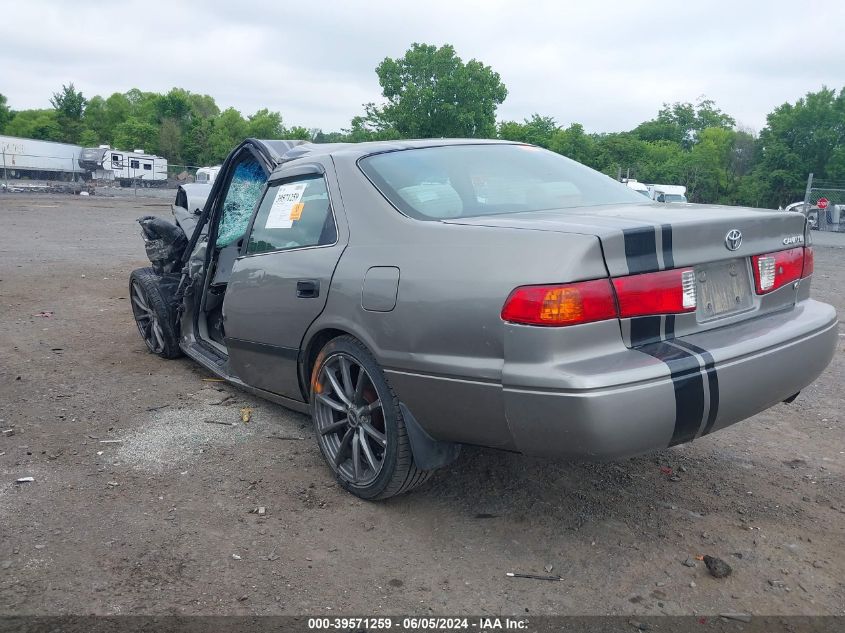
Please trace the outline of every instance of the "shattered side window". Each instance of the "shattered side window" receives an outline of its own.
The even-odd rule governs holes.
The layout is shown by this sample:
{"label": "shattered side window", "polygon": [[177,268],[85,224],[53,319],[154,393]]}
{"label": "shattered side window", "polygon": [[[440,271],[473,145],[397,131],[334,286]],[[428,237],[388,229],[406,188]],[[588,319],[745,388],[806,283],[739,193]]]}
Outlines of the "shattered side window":
{"label": "shattered side window", "polygon": [[219,225],[216,246],[223,247],[230,245],[242,237],[245,232],[254,208],[266,181],[266,176],[260,164],[253,159],[247,159],[236,166],[230,185],[223,204],[222,218]]}

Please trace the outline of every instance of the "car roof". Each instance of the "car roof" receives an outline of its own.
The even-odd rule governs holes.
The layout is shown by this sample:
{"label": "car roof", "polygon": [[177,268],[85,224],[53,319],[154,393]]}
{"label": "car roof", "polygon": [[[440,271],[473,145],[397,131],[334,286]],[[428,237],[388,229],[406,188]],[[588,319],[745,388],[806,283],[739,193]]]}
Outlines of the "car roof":
{"label": "car roof", "polygon": [[432,139],[417,139],[378,141],[354,143],[322,143],[299,142],[282,155],[280,163],[284,163],[304,158],[311,158],[322,156],[342,157],[346,159],[355,160],[361,157],[382,152],[442,146],[481,144],[512,144],[512,142],[492,139],[482,139],[460,138],[454,139],[434,138]]}
{"label": "car roof", "polygon": [[297,140],[275,140],[269,139],[265,140],[253,139],[248,139],[248,141],[262,146],[267,155],[267,157],[273,164],[278,165],[283,161],[283,156],[292,149],[303,144],[307,143],[307,141]]}

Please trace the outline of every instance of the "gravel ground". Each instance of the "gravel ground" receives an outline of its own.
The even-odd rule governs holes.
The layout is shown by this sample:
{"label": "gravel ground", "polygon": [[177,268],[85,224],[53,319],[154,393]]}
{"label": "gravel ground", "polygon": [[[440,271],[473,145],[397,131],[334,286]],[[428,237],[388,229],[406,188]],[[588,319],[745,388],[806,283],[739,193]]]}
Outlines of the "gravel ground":
{"label": "gravel ground", "polygon": [[[842,614],[845,601],[845,440],[842,405],[845,333],[831,367],[791,405],[779,405],[748,421],[685,446],[611,464],[566,463],[473,448],[416,493],[378,504],[359,501],[337,487],[321,459],[307,418],[217,382],[189,360],[164,361],[147,353],[134,325],[127,299],[129,271],[146,264],[136,216],[170,213],[164,199],[0,194],[0,429],[0,475],[0,614],[453,614],[457,613],[658,615],[738,612],[770,614]],[[845,312],[845,235],[817,239],[814,295]],[[714,579],[696,557],[707,554],[725,559],[734,571],[727,578]],[[507,578],[505,572],[548,573],[561,574],[562,582]],[[250,422],[241,422],[241,407],[253,408]],[[16,478],[29,476],[35,482],[15,485]]]}

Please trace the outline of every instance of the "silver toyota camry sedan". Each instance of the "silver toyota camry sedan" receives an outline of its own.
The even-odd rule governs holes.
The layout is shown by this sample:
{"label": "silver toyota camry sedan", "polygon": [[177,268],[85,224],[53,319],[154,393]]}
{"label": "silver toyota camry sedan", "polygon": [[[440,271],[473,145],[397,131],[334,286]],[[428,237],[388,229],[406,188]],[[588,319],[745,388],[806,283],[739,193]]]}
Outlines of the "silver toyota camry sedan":
{"label": "silver toyota camry sedan", "polygon": [[149,217],[139,219],[152,266],[132,272],[130,286],[135,322],[150,351],[168,359],[184,354],[231,383],[311,416],[320,450],[340,483],[360,498],[381,499],[409,491],[456,457],[462,443],[559,458],[613,459],[692,441],[794,397],[826,368],[837,344],[837,317],[832,307],[809,298],[814,256],[803,215],[735,207],[655,204],[624,185],[564,157],[530,145],[479,140],[431,140],[328,145],[251,139],[232,150],[212,187],[197,200],[183,194],[171,220]]}

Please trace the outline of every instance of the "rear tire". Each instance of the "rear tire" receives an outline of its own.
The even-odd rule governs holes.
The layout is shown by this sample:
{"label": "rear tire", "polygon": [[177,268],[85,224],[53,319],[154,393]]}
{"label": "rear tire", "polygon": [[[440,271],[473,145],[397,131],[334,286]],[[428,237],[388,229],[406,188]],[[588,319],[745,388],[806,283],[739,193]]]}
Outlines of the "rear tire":
{"label": "rear tire", "polygon": [[176,325],[176,309],[161,290],[161,277],[151,268],[140,268],[130,274],[130,300],[137,327],[149,351],[165,359],[173,359],[182,355]]}
{"label": "rear tire", "polygon": [[427,481],[434,471],[417,469],[398,401],[376,360],[361,342],[348,335],[330,340],[317,356],[311,376],[311,411],[320,450],[341,485],[353,494],[365,500],[382,500],[410,491]]}

